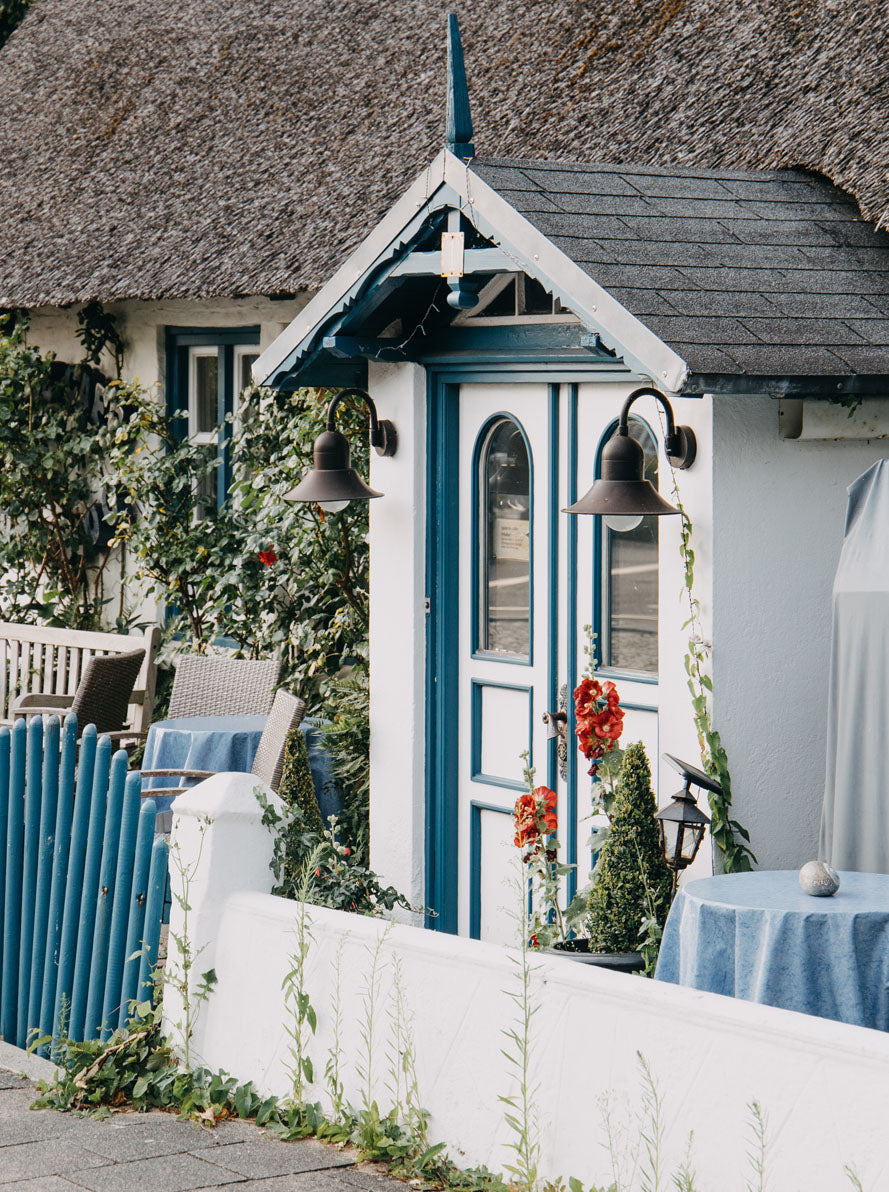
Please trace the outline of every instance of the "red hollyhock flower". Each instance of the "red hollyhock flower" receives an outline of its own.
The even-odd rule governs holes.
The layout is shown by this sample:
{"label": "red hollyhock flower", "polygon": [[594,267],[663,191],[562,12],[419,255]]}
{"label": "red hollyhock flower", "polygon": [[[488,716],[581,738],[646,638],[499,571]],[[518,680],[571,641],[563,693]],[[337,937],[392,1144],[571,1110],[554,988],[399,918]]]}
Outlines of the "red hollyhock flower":
{"label": "red hollyhock flower", "polygon": [[516,801],[514,809],[514,816],[516,831],[514,842],[516,846],[522,848],[535,843],[539,835],[537,826],[536,803],[534,796],[530,794],[522,794]]}
{"label": "red hollyhock flower", "polygon": [[258,557],[262,564],[269,566],[277,562],[279,558],[273,549],[258,552]]}

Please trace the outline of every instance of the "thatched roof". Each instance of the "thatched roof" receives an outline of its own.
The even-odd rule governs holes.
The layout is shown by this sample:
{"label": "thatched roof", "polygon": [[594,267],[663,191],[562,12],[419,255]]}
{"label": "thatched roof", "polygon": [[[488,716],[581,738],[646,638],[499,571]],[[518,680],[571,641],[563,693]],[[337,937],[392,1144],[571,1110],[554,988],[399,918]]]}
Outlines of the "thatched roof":
{"label": "thatched roof", "polygon": [[122,0],[39,0],[0,55],[0,303],[32,306],[76,301],[293,292],[320,285],[439,149],[443,139],[446,11],[454,7],[460,16],[480,155],[756,169],[792,166],[820,170],[856,197],[867,219],[889,218],[889,140],[885,136],[889,56],[882,7],[857,0],[611,0],[594,5],[581,0],[417,0]]}

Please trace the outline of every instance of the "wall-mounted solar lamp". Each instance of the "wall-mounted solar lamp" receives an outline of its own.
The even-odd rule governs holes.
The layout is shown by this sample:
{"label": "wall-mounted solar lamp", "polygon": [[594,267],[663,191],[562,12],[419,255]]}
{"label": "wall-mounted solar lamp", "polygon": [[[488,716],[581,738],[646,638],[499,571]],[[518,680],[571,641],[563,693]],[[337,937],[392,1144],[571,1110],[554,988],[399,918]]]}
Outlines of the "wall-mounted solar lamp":
{"label": "wall-mounted solar lamp", "polygon": [[609,528],[618,531],[626,531],[636,528],[645,515],[672,515],[680,511],[661,497],[653,485],[644,476],[644,454],[642,446],[630,436],[628,419],[631,406],[641,396],[651,396],[657,399],[664,411],[666,422],[664,445],[667,456],[674,468],[687,469],[695,461],[697,440],[691,427],[675,425],[672,407],[666,397],[657,389],[642,387],[632,392],[624,403],[615,433],[603,449],[601,460],[601,477],[596,479],[589,491],[565,512],[575,514],[590,514],[602,516]]}
{"label": "wall-mounted solar lamp", "polygon": [[720,784],[704,772],[666,752],[663,758],[681,774],[685,787],[674,795],[669,804],[659,810],[655,816],[658,827],[661,848],[666,862],[673,872],[673,887],[675,891],[679,871],[690,865],[696,856],[710,820],[698,807],[690,789],[692,785],[717,793],[722,793]]}
{"label": "wall-mounted solar lamp", "polygon": [[370,426],[370,443],[381,456],[394,456],[397,445],[397,434],[392,421],[378,419],[375,404],[368,393],[358,388],[346,388],[336,394],[328,406],[326,428],[315,440],[313,451],[314,465],[286,496],[287,500],[313,502],[330,512],[340,511],[352,500],[366,500],[384,495],[370,488],[351,466],[348,440],[334,425],[336,408],[347,397],[358,397],[369,410]]}

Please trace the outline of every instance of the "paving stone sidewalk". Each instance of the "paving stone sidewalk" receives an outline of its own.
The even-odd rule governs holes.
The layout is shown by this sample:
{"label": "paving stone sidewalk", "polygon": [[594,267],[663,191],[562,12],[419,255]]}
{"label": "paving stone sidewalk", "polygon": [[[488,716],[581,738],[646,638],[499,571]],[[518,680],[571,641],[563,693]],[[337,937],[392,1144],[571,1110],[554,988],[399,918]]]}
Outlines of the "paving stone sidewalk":
{"label": "paving stone sidewalk", "polygon": [[29,1108],[36,1095],[33,1084],[14,1073],[29,1067],[23,1052],[19,1069],[8,1047],[0,1057],[0,1192],[191,1192],[214,1189],[255,1189],[260,1192],[405,1192],[409,1186],[367,1165],[358,1166],[354,1156],[311,1140],[284,1143],[248,1122],[232,1121],[205,1128],[160,1112],[119,1114],[103,1121]]}

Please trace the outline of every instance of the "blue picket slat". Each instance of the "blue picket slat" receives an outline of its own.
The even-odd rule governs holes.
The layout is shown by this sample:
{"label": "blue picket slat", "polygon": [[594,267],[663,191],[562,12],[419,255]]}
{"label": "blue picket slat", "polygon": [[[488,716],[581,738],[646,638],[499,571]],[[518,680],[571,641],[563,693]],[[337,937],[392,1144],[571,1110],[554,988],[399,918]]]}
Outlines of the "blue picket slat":
{"label": "blue picket slat", "polygon": [[37,868],[29,979],[30,983],[26,1015],[26,1039],[32,1028],[39,1028],[46,949],[46,938],[51,890],[60,772],[60,721],[56,715],[47,719],[44,729],[41,798],[39,825]]}
{"label": "blue picket slat", "polygon": [[119,999],[118,1027],[123,1029],[130,1015],[130,1003],[138,998],[138,982],[141,956],[138,951],[141,945],[146,912],[147,888],[156,820],[156,803],[152,798],[141,800],[125,941],[122,955],[123,963]]}
{"label": "blue picket slat", "polygon": [[100,867],[102,858],[103,834],[109,790],[112,744],[109,736],[102,736],[97,743],[87,836],[87,850],[84,865],[70,1013],[69,1037],[80,1040],[84,1038],[83,1031],[88,995]]}
{"label": "blue picket slat", "polygon": [[162,837],[156,837],[153,843],[148,885],[148,894],[145,911],[145,922],[143,940],[143,950],[139,968],[138,994],[138,1000],[150,1000],[153,976],[158,957],[161,924],[168,869],[168,842]]}
{"label": "blue picket slat", "polygon": [[30,990],[29,971],[31,958],[38,869],[44,733],[42,716],[33,716],[28,723],[24,825],[24,849],[21,894],[21,925],[17,998],[16,1043],[20,1048],[26,1045],[28,1007]]}
{"label": "blue picket slat", "polygon": [[95,725],[86,725],[80,743],[67,881],[64,893],[64,906],[59,954],[59,965],[52,1009],[52,1023],[44,1032],[57,1037],[62,1027],[69,1032],[77,941],[80,922],[84,868],[87,848],[91,804],[95,767],[97,738]]}
{"label": "blue picket slat", "polygon": [[[53,1031],[53,1017],[60,967],[60,953],[66,885],[69,877],[71,832],[72,824],[77,743],[77,718],[72,714],[66,717],[63,725],[56,823],[55,822],[52,874],[43,963],[43,974],[38,1023],[40,1036],[52,1035]],[[39,1050],[39,1055],[46,1056],[50,1051],[44,1044]]]}
{"label": "blue picket slat", "polygon": [[4,934],[4,919],[7,855],[6,845],[8,828],[10,786],[11,735],[8,727],[2,726],[0,730],[0,999],[2,999],[2,959],[5,945]]}
{"label": "blue picket slat", "polygon": [[11,732],[0,725],[0,1032],[22,1047],[33,1030],[48,1038],[40,1054],[53,1054],[49,1039],[58,1039],[63,1031],[74,1041],[92,1038],[126,1024],[131,1000],[153,1000],[150,977],[157,960],[168,868],[167,842],[155,838],[156,803],[141,799],[141,774],[127,774],[127,755],[122,750],[112,756],[110,737],[97,738],[94,725],[86,726],[78,751],[76,718],[69,715],[62,728],[57,717],[34,717],[29,724],[20,719]]}
{"label": "blue picket slat", "polygon": [[83,1039],[93,1039],[101,1028],[111,919],[123,808],[127,761],[126,751],[118,750],[112,759],[98,891],[96,897],[92,954],[89,971],[88,992],[83,1028]]}
{"label": "blue picket slat", "polygon": [[4,1039],[11,1041],[16,1038],[18,969],[21,928],[21,890],[23,863],[24,812],[24,798],[26,775],[27,723],[22,718],[13,727],[12,740],[9,807],[6,845],[7,859],[5,882],[3,971],[2,980],[2,1031]]}
{"label": "blue picket slat", "polygon": [[120,1008],[120,996],[128,917],[130,912],[136,841],[140,820],[141,772],[127,773],[124,794],[108,941],[104,989],[101,1002],[101,1038],[107,1038],[117,1024]]}

